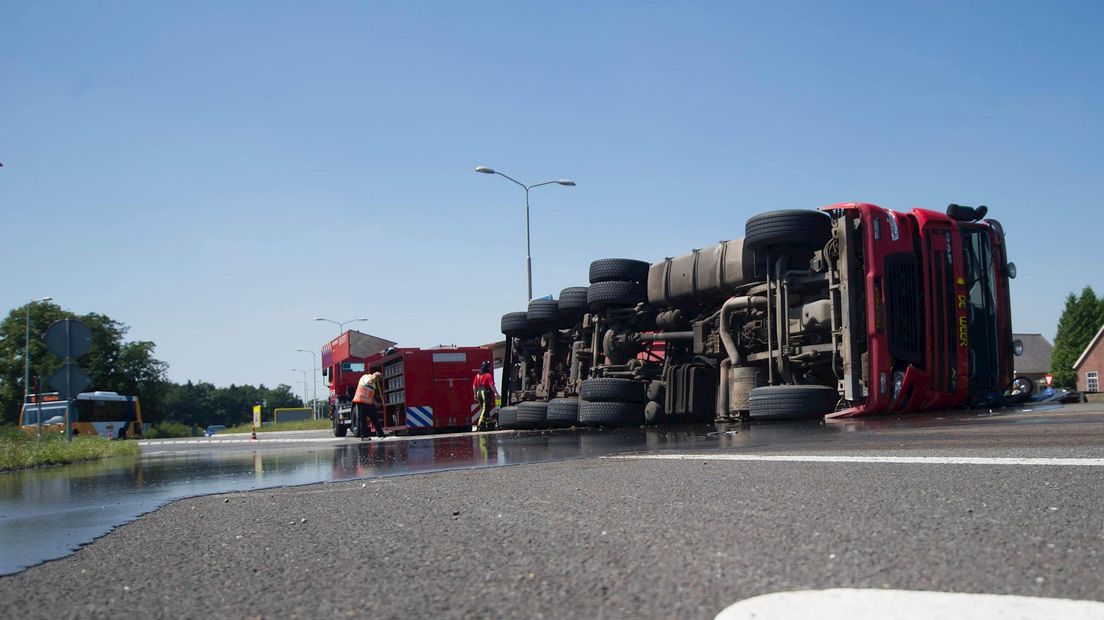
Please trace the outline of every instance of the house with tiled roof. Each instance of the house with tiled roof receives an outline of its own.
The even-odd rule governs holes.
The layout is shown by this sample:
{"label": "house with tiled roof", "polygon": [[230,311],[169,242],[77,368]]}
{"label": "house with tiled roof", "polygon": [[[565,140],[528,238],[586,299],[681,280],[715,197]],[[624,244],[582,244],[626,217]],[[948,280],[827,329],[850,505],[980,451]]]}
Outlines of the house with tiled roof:
{"label": "house with tiled roof", "polygon": [[1100,392],[1100,374],[1104,369],[1104,327],[1102,325],[1073,366],[1077,379],[1077,390],[1084,392]]}
{"label": "house with tiled roof", "polygon": [[1021,341],[1023,345],[1023,354],[1014,358],[1014,376],[1030,378],[1035,381],[1042,381],[1050,368],[1053,346],[1047,339],[1040,334],[1013,334],[1013,338]]}

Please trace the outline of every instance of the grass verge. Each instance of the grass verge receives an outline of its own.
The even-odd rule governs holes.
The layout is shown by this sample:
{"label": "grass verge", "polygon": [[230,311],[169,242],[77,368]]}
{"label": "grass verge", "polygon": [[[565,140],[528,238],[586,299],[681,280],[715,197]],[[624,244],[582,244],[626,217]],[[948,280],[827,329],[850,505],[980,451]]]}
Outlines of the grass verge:
{"label": "grass verge", "polygon": [[[329,419],[320,419],[318,420],[300,420],[288,422],[271,423],[267,423],[258,428],[256,432],[293,431],[331,429],[331,423]],[[221,433],[247,433],[252,431],[252,424],[242,424],[234,427],[229,427]]]}
{"label": "grass verge", "polygon": [[0,430],[0,471],[5,471],[47,465],[71,463],[120,456],[140,455],[140,447],[134,440],[114,441],[99,437],[76,437],[69,443],[59,436],[50,436],[40,441],[23,433],[19,429],[11,427]]}

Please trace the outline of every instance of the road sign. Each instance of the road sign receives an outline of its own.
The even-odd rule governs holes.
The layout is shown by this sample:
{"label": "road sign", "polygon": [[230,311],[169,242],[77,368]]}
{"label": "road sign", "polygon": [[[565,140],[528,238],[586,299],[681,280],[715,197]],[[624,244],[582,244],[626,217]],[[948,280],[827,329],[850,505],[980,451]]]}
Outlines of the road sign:
{"label": "road sign", "polygon": [[84,355],[90,350],[92,342],[92,332],[88,327],[78,320],[74,319],[62,319],[51,324],[45,335],[46,345],[52,353],[62,358],[69,357],[76,358]]}
{"label": "road sign", "polygon": [[74,364],[66,362],[62,364],[47,380],[50,385],[59,392],[59,396],[62,400],[73,398],[91,384],[91,378],[80,368]]}

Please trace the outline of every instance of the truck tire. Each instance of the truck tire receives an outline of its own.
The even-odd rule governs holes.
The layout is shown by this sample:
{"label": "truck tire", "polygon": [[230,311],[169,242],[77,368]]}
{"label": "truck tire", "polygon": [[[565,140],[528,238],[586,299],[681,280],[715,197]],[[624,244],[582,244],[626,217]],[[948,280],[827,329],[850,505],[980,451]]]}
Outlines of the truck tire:
{"label": "truck tire", "polygon": [[514,337],[525,336],[530,332],[530,328],[526,312],[511,312],[502,316],[501,321],[501,331],[504,335]]}
{"label": "truck tire", "polygon": [[839,399],[837,391],[833,388],[816,385],[782,385],[759,387],[751,390],[749,401],[749,413],[751,418],[757,420],[786,420],[819,418],[833,412]]}
{"label": "truck tire", "polygon": [[568,287],[561,291],[559,297],[559,310],[562,316],[574,318],[581,316],[589,310],[587,295],[588,287]]}
{"label": "truck tire", "polygon": [[550,427],[561,428],[571,427],[578,423],[579,400],[574,398],[558,398],[549,401],[547,409],[547,421]]}
{"label": "truck tire", "polygon": [[508,406],[500,408],[499,417],[499,422],[498,424],[500,429],[513,429],[517,428],[517,406]]}
{"label": "truck tire", "polygon": [[757,250],[781,246],[795,246],[820,250],[831,238],[831,218],[827,213],[811,210],[781,210],[768,212],[756,215],[747,220],[745,228],[745,243],[751,250]]}
{"label": "truck tire", "polygon": [[616,402],[639,403],[645,402],[645,384],[631,379],[613,378],[591,378],[583,381],[580,386],[580,399],[585,401],[598,402]]}
{"label": "truck tire", "polygon": [[591,263],[589,269],[589,280],[591,284],[612,281],[625,281],[646,284],[650,267],[649,263],[637,260],[620,258],[598,259]]}
{"label": "truck tire", "polygon": [[555,300],[537,299],[529,302],[527,314],[527,319],[530,326],[545,326],[557,322],[561,319],[559,308],[559,303]]}
{"label": "truck tire", "polygon": [[516,419],[518,428],[529,429],[533,429],[544,428],[547,423],[547,411],[548,403],[543,401],[526,401],[518,404]]}
{"label": "truck tire", "polygon": [[335,412],[332,418],[332,425],[333,435],[336,437],[345,437],[347,433],[347,428],[343,424],[338,421],[339,417]]}
{"label": "truck tire", "polygon": [[591,426],[638,426],[644,424],[644,405],[640,403],[610,402],[594,402],[582,400],[579,403],[579,412],[578,416],[580,424]]}
{"label": "truck tire", "polygon": [[605,281],[593,284],[588,288],[587,297],[588,305],[590,309],[597,312],[612,306],[634,306],[646,300],[645,285],[628,281]]}

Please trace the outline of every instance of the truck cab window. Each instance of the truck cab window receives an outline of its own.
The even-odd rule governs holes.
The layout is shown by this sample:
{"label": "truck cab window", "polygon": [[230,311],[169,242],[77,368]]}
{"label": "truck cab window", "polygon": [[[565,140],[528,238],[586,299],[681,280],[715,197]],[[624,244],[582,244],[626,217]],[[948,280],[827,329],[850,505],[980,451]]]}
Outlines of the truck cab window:
{"label": "truck cab window", "polygon": [[966,309],[968,325],[970,357],[971,362],[970,393],[999,390],[999,363],[997,313],[995,291],[995,278],[992,249],[987,230],[963,227],[963,249],[965,257],[966,291]]}

